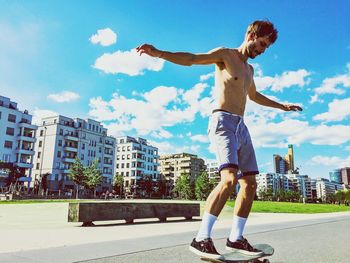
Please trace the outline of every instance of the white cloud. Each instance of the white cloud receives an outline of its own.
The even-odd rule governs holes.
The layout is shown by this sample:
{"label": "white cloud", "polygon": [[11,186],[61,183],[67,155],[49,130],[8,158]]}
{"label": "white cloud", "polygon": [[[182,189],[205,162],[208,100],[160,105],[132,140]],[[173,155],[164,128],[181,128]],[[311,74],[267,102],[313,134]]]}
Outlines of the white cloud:
{"label": "white cloud", "polygon": [[281,76],[277,74],[273,77],[269,76],[264,76],[262,70],[258,64],[253,64],[254,68],[255,74],[254,80],[258,91],[266,90],[270,87],[271,90],[275,92],[279,91],[283,91],[283,89],[291,87],[295,85],[300,87],[304,87],[310,83],[310,78],[306,78],[312,74],[304,69],[300,69],[296,71],[284,71]]}
{"label": "white cloud", "polygon": [[315,93],[319,95],[324,94],[334,94],[341,95],[345,93],[345,91],[341,86],[345,88],[346,88],[350,87],[350,63],[348,63],[347,66],[347,72],[344,74],[324,79],[320,87],[318,87],[314,89]]}
{"label": "white cloud", "polygon": [[196,135],[191,136],[191,140],[193,141],[197,141],[203,143],[208,143],[209,141],[209,139],[207,135],[198,134]]}
{"label": "white cloud", "polygon": [[103,46],[109,46],[116,43],[117,41],[117,35],[109,28],[104,28],[106,29],[101,29],[97,31],[97,34],[92,35],[89,39],[91,43],[96,44],[100,43]]}
{"label": "white cloud", "polygon": [[210,73],[203,75],[200,76],[200,80],[201,82],[206,81],[209,79],[214,77],[214,72]]}
{"label": "white cloud", "polygon": [[42,118],[56,116],[60,115],[58,113],[54,111],[48,110],[43,109],[35,108],[33,112],[33,116],[32,123],[36,125],[42,125]]}
{"label": "white cloud", "polygon": [[97,58],[93,67],[102,71],[107,74],[126,74],[130,76],[135,76],[144,74],[144,70],[159,71],[162,69],[164,64],[164,60],[146,55],[140,56],[136,51],[136,49],[132,49],[131,51],[126,51],[124,52],[119,50],[113,53],[104,53],[101,57]]}
{"label": "white cloud", "polygon": [[328,122],[331,121],[341,121],[348,117],[350,114],[350,98],[349,98],[341,100],[335,99],[331,102],[328,105],[329,110],[327,112],[319,114],[313,117],[314,120],[319,120]]}
{"label": "white cloud", "polygon": [[323,103],[325,101],[321,99],[320,99],[318,94],[314,94],[316,95],[311,96],[309,102],[311,104],[313,104],[317,102]]}
{"label": "white cloud", "polygon": [[156,141],[149,140],[150,144],[158,148],[159,150],[159,155],[170,154],[179,153],[183,153],[183,152],[196,154],[198,151],[200,147],[201,146],[195,145],[189,145],[191,146],[185,145],[179,146],[171,143],[167,141],[158,142]]}
{"label": "white cloud", "polygon": [[69,91],[62,91],[62,92],[55,94],[51,94],[47,96],[47,98],[55,101],[61,103],[65,102],[69,102],[74,101],[80,98],[79,94]]}
{"label": "white cloud", "polygon": [[318,165],[331,166],[340,168],[341,167],[349,167],[350,165],[350,156],[344,159],[337,156],[324,156],[319,155],[315,156],[311,159],[312,163]]}
{"label": "white cloud", "polygon": [[110,101],[104,101],[101,97],[91,98],[89,115],[94,118],[100,121],[105,121],[112,122],[108,125],[119,126],[112,129],[116,133],[126,132],[135,129],[140,136],[149,134],[156,138],[171,138],[173,135],[164,129],[170,127],[184,123],[190,123],[194,121],[196,114],[201,108],[201,101],[200,96],[208,85],[201,83],[196,85],[189,90],[185,92],[181,89],[173,87],[160,86],[153,89],[148,92],[141,94],[139,99],[125,97],[115,93]]}

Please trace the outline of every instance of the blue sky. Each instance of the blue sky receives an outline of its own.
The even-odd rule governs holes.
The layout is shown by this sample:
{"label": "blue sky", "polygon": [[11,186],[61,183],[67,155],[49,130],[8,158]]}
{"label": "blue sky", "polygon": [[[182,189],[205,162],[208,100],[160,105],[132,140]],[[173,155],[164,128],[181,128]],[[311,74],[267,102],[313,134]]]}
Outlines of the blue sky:
{"label": "blue sky", "polygon": [[194,153],[205,159],[216,158],[206,136],[208,117],[212,108],[215,93],[213,76],[214,66],[183,67],[145,56],[140,57],[136,55],[134,48],[143,43],[150,43],[163,50],[175,51],[206,52],[218,46],[237,47],[241,44],[248,24],[254,20],[266,18],[273,22],[279,31],[279,39],[261,56],[249,62],[255,66],[255,82],[260,92],[281,102],[292,102],[303,106],[304,111],[300,113],[285,113],[248,102],[245,119],[252,136],[261,173],[273,171],[272,158],[273,153],[286,155],[288,144],[294,144],[296,164],[302,173],[315,177],[328,177],[328,172],[333,169],[350,165],[350,19],[348,15],[350,5],[348,1],[229,1],[3,1],[0,6],[0,94],[18,102],[20,109],[28,109],[35,119],[57,113],[70,117],[91,118],[102,121],[113,136],[126,135],[144,137],[160,148],[160,154],[183,151]]}

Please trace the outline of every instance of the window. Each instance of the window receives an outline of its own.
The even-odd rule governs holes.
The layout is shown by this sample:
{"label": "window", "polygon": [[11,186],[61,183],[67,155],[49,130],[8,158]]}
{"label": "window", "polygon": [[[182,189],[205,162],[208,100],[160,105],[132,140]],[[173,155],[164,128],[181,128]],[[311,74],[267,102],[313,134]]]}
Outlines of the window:
{"label": "window", "polygon": [[85,143],[83,143],[82,146],[82,150],[86,149],[85,148]]}
{"label": "window", "polygon": [[42,147],[42,141],[39,141],[39,143],[38,147]]}
{"label": "window", "polygon": [[7,135],[9,135],[13,136],[14,134],[14,128],[7,127],[6,132]]}
{"label": "window", "polygon": [[2,113],[1,111],[0,114],[0,118],[1,120]]}
{"label": "window", "polygon": [[63,135],[63,129],[60,129],[59,135]]}
{"label": "window", "polygon": [[116,168],[118,169],[119,168],[119,164],[116,164]]}
{"label": "window", "polygon": [[62,146],[62,140],[59,140],[58,142],[58,146]]}
{"label": "window", "polygon": [[10,114],[8,116],[8,121],[11,122],[15,123],[16,121],[16,115]]}
{"label": "window", "polygon": [[41,130],[40,131],[40,136],[43,136],[43,132],[45,131]]}
{"label": "window", "polygon": [[84,154],[81,154],[81,160],[84,160]]}
{"label": "window", "polygon": [[122,163],[121,166],[121,168],[124,168],[124,163]]}
{"label": "window", "polygon": [[57,151],[57,157],[60,158],[61,156],[61,151]]}
{"label": "window", "polygon": [[40,163],[36,163],[36,168],[37,170],[40,169]]}
{"label": "window", "polygon": [[41,158],[41,152],[38,152],[37,158]]}
{"label": "window", "polygon": [[4,146],[6,148],[12,149],[13,143],[12,141],[5,141]]}

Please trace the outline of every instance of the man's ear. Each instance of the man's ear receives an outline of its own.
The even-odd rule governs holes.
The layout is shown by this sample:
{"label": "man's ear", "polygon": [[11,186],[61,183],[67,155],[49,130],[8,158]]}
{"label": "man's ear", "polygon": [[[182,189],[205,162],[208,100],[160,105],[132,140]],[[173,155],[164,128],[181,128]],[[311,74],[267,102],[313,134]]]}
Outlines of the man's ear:
{"label": "man's ear", "polygon": [[257,39],[256,38],[256,33],[254,32],[250,32],[248,35],[248,41],[253,40]]}

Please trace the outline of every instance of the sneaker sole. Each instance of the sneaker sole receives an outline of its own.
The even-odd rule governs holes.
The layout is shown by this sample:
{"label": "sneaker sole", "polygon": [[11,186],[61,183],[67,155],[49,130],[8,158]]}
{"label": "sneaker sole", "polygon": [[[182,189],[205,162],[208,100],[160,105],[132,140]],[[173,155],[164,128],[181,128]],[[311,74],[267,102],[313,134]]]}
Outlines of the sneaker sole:
{"label": "sneaker sole", "polygon": [[262,252],[253,252],[245,250],[240,249],[236,249],[231,247],[226,246],[226,250],[233,252],[237,252],[245,255],[252,256],[263,256],[264,254],[264,252],[260,251]]}
{"label": "sneaker sole", "polygon": [[220,260],[224,258],[220,255],[209,254],[207,253],[202,252],[191,246],[189,246],[189,250],[195,254],[199,256],[207,258]]}

